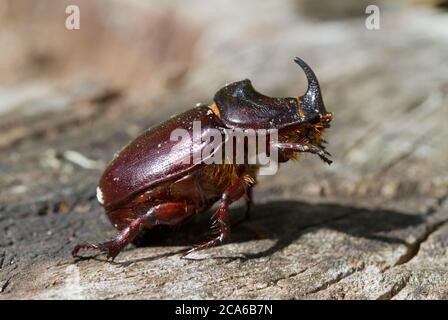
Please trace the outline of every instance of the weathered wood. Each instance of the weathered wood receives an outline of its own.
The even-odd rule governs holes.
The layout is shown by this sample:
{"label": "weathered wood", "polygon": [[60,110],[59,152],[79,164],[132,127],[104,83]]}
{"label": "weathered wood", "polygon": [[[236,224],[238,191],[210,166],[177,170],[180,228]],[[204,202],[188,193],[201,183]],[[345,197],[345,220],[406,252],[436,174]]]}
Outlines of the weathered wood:
{"label": "weathered wood", "polygon": [[[51,20],[32,11],[20,12],[1,22],[9,33],[18,37],[28,30],[22,19],[33,17],[33,22],[48,26],[47,32],[54,35],[43,60],[29,54],[17,43],[11,45],[0,60],[16,64],[0,63],[0,191],[0,299],[29,298],[252,298],[398,299],[448,298],[448,174],[446,169],[448,101],[448,50],[447,15],[409,7],[383,12],[381,31],[366,31],[363,17],[317,22],[304,16],[294,3],[270,1],[236,5],[226,1],[219,4],[219,10],[194,2],[176,12],[177,4],[155,6],[151,4],[136,8],[132,5],[116,4],[133,30],[135,44],[126,51],[115,44],[127,39],[107,19],[106,8],[80,1],[86,13],[106,25],[82,26],[76,37],[54,23],[58,10],[50,11]],[[297,95],[304,91],[303,78],[291,62],[294,55],[300,55],[315,68],[322,85],[327,109],[335,112],[334,126],[327,135],[335,163],[330,168],[311,155],[283,166],[276,177],[262,177],[256,189],[253,219],[234,228],[231,243],[182,258],[177,251],[203,239],[208,229],[210,213],[198,217],[191,223],[175,229],[161,228],[151,234],[144,248],[128,247],[112,264],[99,254],[92,259],[75,260],[69,255],[73,245],[83,241],[101,241],[113,237],[115,233],[95,198],[96,183],[104,166],[121,147],[143,130],[200,101],[209,102],[216,89],[226,82],[250,77],[256,88],[274,95]],[[70,63],[60,69],[55,68],[67,55],[66,44],[76,39],[80,50],[70,55]],[[234,221],[243,216],[243,209],[237,205],[231,214]],[[22,83],[10,70],[22,70],[28,82]],[[29,47],[36,52],[37,42],[29,38]],[[138,45],[146,37],[149,48]],[[11,5],[10,10],[19,10],[19,4]],[[150,43],[165,43],[157,49]],[[86,61],[86,51],[95,53]],[[137,34],[136,30],[150,30],[145,34]],[[49,74],[47,79],[38,78],[39,74]]]}

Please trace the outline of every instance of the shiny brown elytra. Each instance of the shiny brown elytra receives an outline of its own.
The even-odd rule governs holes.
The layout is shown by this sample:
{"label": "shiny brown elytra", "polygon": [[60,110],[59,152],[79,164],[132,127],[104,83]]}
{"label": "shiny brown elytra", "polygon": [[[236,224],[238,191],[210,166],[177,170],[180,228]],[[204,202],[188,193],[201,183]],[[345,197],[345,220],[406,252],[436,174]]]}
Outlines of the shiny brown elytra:
{"label": "shiny brown elytra", "polygon": [[210,240],[185,251],[185,254],[221,244],[227,239],[230,233],[228,210],[230,204],[245,196],[248,204],[246,216],[248,217],[251,200],[252,188],[256,181],[258,165],[229,163],[219,164],[193,163],[189,164],[181,163],[179,159],[189,156],[194,145],[185,145],[182,151],[172,152],[172,148],[177,142],[170,139],[171,131],[181,128],[191,132],[193,121],[201,121],[201,135],[205,136],[210,129],[277,129],[279,134],[278,141],[275,145],[279,155],[279,162],[285,162],[296,157],[299,152],[308,152],[316,154],[327,163],[331,163],[323,146],[322,131],[330,126],[332,114],[327,112],[324,105],[318,80],[309,66],[299,58],[295,58],[295,62],[304,70],[308,81],[308,89],[302,97],[275,98],[263,95],[256,91],[248,79],[229,84],[216,92],[213,103],[209,106],[201,105],[174,117],[159,125],[148,130],[125,147],[106,168],[99,182],[97,190],[97,197],[112,223],[120,232],[114,240],[98,244],[88,243],[77,245],[72,253],[75,257],[80,249],[96,249],[106,252],[108,258],[115,258],[121,250],[143,232],[147,232],[156,225],[177,225],[192,215],[205,211],[219,200],[219,207],[214,216],[216,220],[212,226],[214,237]]}

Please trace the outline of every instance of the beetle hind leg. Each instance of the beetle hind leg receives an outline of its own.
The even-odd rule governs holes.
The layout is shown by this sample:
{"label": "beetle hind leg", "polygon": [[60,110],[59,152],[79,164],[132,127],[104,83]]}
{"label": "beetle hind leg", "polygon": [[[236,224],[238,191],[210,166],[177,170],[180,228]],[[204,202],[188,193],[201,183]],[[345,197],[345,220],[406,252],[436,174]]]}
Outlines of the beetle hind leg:
{"label": "beetle hind leg", "polygon": [[72,256],[77,256],[80,250],[89,249],[99,250],[106,253],[108,258],[114,259],[142,230],[159,224],[172,225],[176,224],[187,218],[189,216],[194,212],[193,208],[185,203],[165,203],[153,207],[145,214],[138,217],[119,233],[114,240],[98,244],[94,244],[89,242],[77,245],[72,252]]}

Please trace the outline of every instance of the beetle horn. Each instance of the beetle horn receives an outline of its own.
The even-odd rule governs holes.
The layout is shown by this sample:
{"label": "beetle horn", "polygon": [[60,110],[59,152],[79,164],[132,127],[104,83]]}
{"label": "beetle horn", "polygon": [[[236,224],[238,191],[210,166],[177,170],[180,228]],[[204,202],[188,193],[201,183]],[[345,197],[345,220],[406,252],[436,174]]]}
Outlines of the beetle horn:
{"label": "beetle horn", "polygon": [[307,78],[308,82],[308,88],[306,92],[302,98],[303,109],[306,114],[307,110],[310,114],[315,114],[317,110],[321,114],[327,114],[322,98],[320,87],[319,83],[315,74],[311,68],[301,58],[295,57],[294,61],[299,65],[304,72]]}

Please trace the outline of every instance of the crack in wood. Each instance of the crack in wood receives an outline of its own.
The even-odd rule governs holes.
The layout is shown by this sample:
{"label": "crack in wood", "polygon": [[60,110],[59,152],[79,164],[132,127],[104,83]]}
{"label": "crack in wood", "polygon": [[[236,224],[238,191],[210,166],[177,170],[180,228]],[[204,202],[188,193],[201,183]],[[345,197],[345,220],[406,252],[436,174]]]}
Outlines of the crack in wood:
{"label": "crack in wood", "polygon": [[4,268],[3,267],[3,266],[5,259],[5,252],[2,252],[0,255],[0,269]]}
{"label": "crack in wood", "polygon": [[257,290],[267,289],[266,288],[278,286],[278,282],[292,278],[303,273],[309,269],[310,268],[305,268],[301,270],[300,271],[289,274],[278,278],[272,281],[267,287],[258,289]]}
{"label": "crack in wood", "polygon": [[348,277],[352,275],[365,269],[365,264],[363,261],[359,266],[355,267],[344,273],[339,274],[336,278],[330,280],[325,282],[316,288],[312,290],[306,292],[306,295],[315,294],[319,292],[327,289],[343,280]]}
{"label": "crack in wood", "polygon": [[[415,242],[408,246],[406,252],[401,256],[399,258],[394,265],[384,269],[382,272],[395,267],[409,263],[413,259],[417,256],[420,250],[422,244],[427,241],[430,236],[446,224],[448,223],[448,218],[431,225],[427,226],[425,231]],[[397,282],[392,286],[390,290],[378,297],[377,300],[389,300],[393,298],[399,294],[408,284],[411,278],[412,273],[408,273],[404,278]],[[448,197],[448,195],[445,195],[437,199],[437,202],[435,206],[431,207],[427,210],[427,214],[431,215],[438,211],[437,210],[441,208]]]}
{"label": "crack in wood", "polygon": [[388,291],[377,298],[377,300],[390,300],[399,294],[408,284],[411,278],[411,274],[408,274],[403,278],[399,281],[394,284]]}
{"label": "crack in wood", "polygon": [[4,293],[6,289],[9,285],[12,278],[12,276],[10,277],[4,282],[0,288],[0,293]]}
{"label": "crack in wood", "polygon": [[412,260],[412,259],[418,255],[421,246],[430,236],[432,234],[437,231],[441,227],[447,223],[448,223],[448,219],[439,222],[434,224],[434,225],[427,226],[425,232],[418,238],[417,238],[415,242],[407,246],[407,249],[405,253],[401,256],[400,257],[393,266],[394,267],[405,264]]}
{"label": "crack in wood", "polygon": [[[406,251],[396,262],[392,267],[394,267],[405,264],[412,260],[416,256],[417,256],[420,250],[422,244],[427,241],[430,236],[444,225],[448,223],[448,219],[444,219],[440,221],[431,225],[427,225],[424,233],[419,237],[413,243],[408,245]],[[444,203],[447,198],[447,195],[445,195],[437,200],[436,207],[430,207],[427,211],[427,215],[431,215],[433,214],[442,207]]]}

